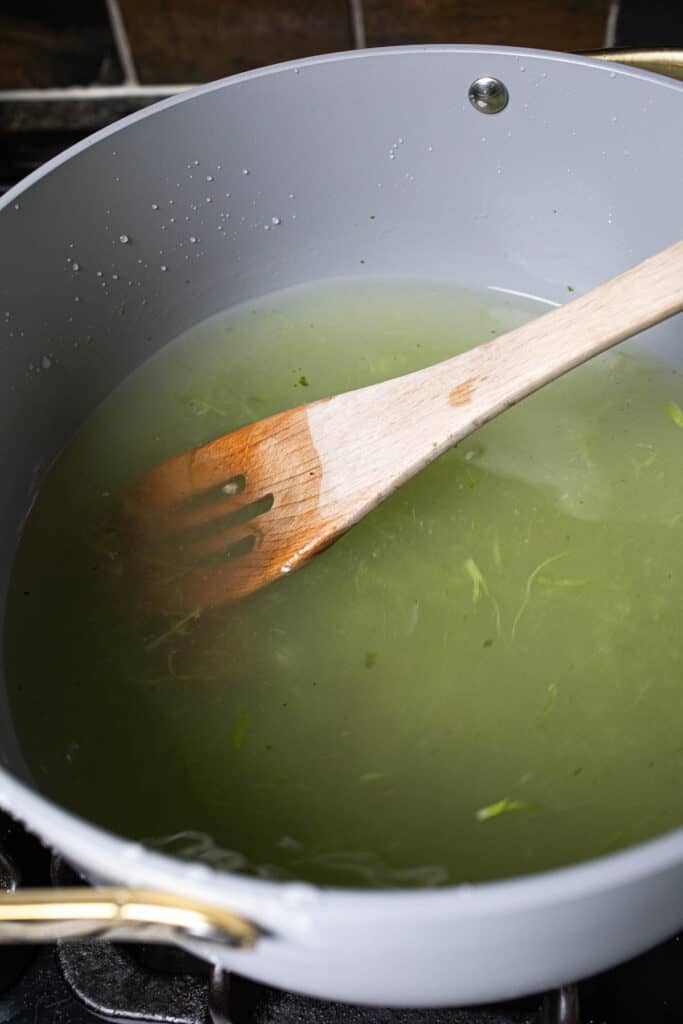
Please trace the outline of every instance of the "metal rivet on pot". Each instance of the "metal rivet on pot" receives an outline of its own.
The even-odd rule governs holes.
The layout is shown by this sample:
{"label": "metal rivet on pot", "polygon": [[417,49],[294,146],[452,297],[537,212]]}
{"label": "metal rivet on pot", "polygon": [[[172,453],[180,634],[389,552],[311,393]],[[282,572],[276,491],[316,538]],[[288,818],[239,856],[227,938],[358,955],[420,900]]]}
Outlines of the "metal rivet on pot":
{"label": "metal rivet on pot", "polygon": [[509,94],[505,85],[498,79],[487,76],[483,76],[472,83],[468,92],[468,97],[473,106],[479,111],[486,114],[496,114],[505,109],[509,100]]}

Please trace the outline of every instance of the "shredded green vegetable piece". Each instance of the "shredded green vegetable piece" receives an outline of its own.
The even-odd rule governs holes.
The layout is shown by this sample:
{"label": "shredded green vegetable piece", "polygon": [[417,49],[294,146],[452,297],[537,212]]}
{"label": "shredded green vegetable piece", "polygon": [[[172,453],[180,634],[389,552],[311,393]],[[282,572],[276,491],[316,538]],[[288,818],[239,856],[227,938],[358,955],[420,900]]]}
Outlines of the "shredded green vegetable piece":
{"label": "shredded green vegetable piece", "polygon": [[310,386],[309,385],[309,381],[305,375],[301,375],[298,381],[299,385],[306,387]]}
{"label": "shredded green vegetable piece", "polygon": [[247,726],[248,716],[246,712],[242,712],[237,719],[234,725],[232,733],[232,746],[235,751],[239,751],[242,745]]}
{"label": "shredded green vegetable piece", "polygon": [[558,560],[567,556],[568,552],[564,551],[541,562],[532,572],[529,576],[526,582],[523,598],[512,625],[511,634],[511,639],[514,641],[520,621],[530,601],[531,591],[533,585],[537,577],[546,566]]}
{"label": "shredded green vegetable piece", "polygon": [[677,426],[683,429],[683,411],[678,404],[673,401],[668,401],[663,407],[664,410]]}
{"label": "shredded green vegetable piece", "polygon": [[180,394],[174,396],[191,411],[193,415],[200,417],[210,413],[225,417],[229,415],[228,410],[221,406],[214,403],[207,397],[199,397],[194,395]]}
{"label": "shredded green vegetable piece", "polygon": [[498,635],[501,633],[501,618],[499,605],[496,600],[490,592],[488,586],[484,577],[475,561],[471,558],[467,558],[462,565],[472,581],[473,587],[472,599],[475,604],[478,602],[482,591],[491,603],[494,613]]}
{"label": "shredded green vegetable piece", "polygon": [[473,592],[472,597],[473,603],[477,603],[480,596],[480,590],[483,589],[486,593],[486,586],[484,578],[476,563],[472,558],[467,558],[463,564],[465,570],[472,580],[473,586]]}
{"label": "shredded green vegetable piece", "polygon": [[497,802],[479,809],[476,813],[475,817],[478,822],[483,822],[499,816],[508,812],[533,810],[533,806],[525,801],[515,800],[511,800],[506,798]]}
{"label": "shredded green vegetable piece", "polygon": [[159,647],[168,639],[174,636],[186,633],[185,627],[192,621],[198,620],[201,614],[201,609],[197,608],[175,623],[165,632],[148,643],[145,648],[148,653],[154,651]]}
{"label": "shredded green vegetable piece", "polygon": [[583,587],[589,584],[590,580],[586,578],[555,578],[543,576],[537,576],[535,582],[539,585],[551,588],[572,588]]}
{"label": "shredded green vegetable piece", "polygon": [[554,706],[559,695],[559,688],[558,684],[553,682],[548,685],[546,699],[543,708],[543,713],[546,714],[550,712]]}

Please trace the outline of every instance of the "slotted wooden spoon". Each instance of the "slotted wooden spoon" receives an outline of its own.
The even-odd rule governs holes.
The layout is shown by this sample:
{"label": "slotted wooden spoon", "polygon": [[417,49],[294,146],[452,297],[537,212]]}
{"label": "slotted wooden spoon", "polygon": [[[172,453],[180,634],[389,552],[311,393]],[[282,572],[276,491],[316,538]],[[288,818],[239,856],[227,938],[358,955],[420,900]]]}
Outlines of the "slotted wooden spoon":
{"label": "slotted wooden spoon", "polygon": [[683,309],[683,242],[679,242],[610,281],[523,326],[453,358],[417,372],[282,412],[173,458],[149,471],[130,491],[125,508],[145,567],[144,586],[147,603],[161,610],[182,613],[239,599],[305,564],[444,451],[524,397],[606,349]]}

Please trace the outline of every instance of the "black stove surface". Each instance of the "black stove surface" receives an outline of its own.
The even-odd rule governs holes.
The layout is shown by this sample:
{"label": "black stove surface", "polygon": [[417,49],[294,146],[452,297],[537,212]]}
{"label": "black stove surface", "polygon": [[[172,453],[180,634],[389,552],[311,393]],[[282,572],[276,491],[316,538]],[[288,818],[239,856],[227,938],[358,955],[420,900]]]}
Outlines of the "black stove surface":
{"label": "black stove surface", "polygon": [[[683,1022],[683,942],[677,936],[652,951],[613,970],[563,990],[485,1007],[416,1009],[388,1009],[347,1005],[308,998],[230,975],[171,947],[77,942],[40,947],[0,946],[0,1024],[89,1024],[103,1018],[114,1021],[165,1024],[670,1024]],[[19,825],[0,813],[0,887],[7,889],[32,886],[78,884],[81,880]]]}

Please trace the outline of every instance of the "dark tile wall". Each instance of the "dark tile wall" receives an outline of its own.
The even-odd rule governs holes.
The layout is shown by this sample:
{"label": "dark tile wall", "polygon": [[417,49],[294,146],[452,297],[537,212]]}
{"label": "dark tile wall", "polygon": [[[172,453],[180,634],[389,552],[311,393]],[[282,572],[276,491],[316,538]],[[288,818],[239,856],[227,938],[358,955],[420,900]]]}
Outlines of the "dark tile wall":
{"label": "dark tile wall", "polygon": [[491,0],[400,0],[364,0],[368,45],[448,42],[505,44],[571,51],[602,47],[604,40],[609,0]]}
{"label": "dark tile wall", "polygon": [[618,44],[622,46],[646,47],[655,46],[668,46],[676,48],[683,46],[683,3],[679,0],[629,0],[620,5],[616,28]]}
{"label": "dark tile wall", "polygon": [[210,0],[119,0],[142,82],[176,83],[206,81],[255,67],[323,52],[352,48],[350,21],[347,0]]}
{"label": "dark tile wall", "polygon": [[0,0],[0,89],[116,83],[122,79],[112,39],[104,0]]}
{"label": "dark tile wall", "polygon": [[[351,29],[350,0],[119,0],[137,68],[143,83],[189,83],[209,80],[253,67],[322,52],[349,49],[354,45]],[[365,15],[368,45],[434,42],[473,42],[514,44],[569,50],[597,47],[603,45],[609,0],[361,0]],[[121,78],[106,15],[105,0],[0,0],[0,88],[117,82]],[[662,2],[680,6],[679,0],[648,0],[652,3]]]}

